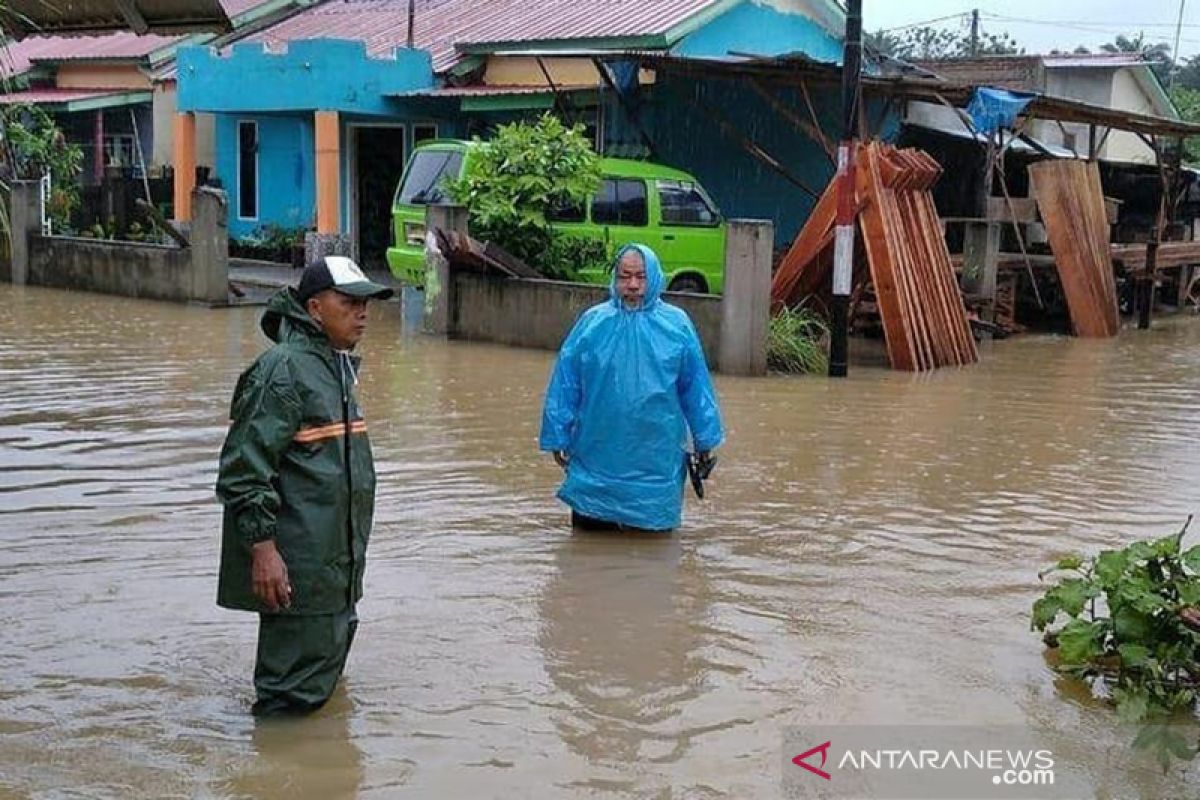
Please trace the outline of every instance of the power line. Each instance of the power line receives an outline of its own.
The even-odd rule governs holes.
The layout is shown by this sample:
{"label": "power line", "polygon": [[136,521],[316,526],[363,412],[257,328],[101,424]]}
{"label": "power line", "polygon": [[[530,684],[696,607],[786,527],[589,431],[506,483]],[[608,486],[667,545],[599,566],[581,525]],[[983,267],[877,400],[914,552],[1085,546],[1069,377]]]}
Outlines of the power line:
{"label": "power line", "polygon": [[[1043,27],[1054,28],[1108,36],[1116,32],[1127,32],[1139,26],[1131,25],[1081,24],[1076,22],[1036,20],[985,14],[989,19],[1014,24],[1036,25]],[[1193,44],[1200,44],[1200,40],[1194,39],[1182,38],[1178,41]]]}
{"label": "power line", "polygon": [[[1087,24],[1127,30],[1160,27],[1174,29],[1178,23],[1140,22],[1096,22]],[[984,11],[980,13],[986,17],[1006,21],[1016,21],[1052,25],[1077,24],[1079,20],[1053,20],[1011,16]],[[1183,28],[1200,28],[1200,23],[1182,23]]]}
{"label": "power line", "polygon": [[949,15],[917,22],[910,23],[902,25],[879,29],[879,32],[892,32],[917,27],[924,27],[939,22],[955,19],[961,20],[971,15],[969,11],[957,14]]}

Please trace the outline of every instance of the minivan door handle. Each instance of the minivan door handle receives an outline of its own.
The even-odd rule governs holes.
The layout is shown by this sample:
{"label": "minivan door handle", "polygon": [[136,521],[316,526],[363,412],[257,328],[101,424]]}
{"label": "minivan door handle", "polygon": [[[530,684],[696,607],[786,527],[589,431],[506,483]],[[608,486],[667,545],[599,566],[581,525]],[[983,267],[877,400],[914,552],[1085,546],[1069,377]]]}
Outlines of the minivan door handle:
{"label": "minivan door handle", "polygon": [[675,235],[673,234],[664,234],[663,239],[667,241],[671,241],[675,240]]}

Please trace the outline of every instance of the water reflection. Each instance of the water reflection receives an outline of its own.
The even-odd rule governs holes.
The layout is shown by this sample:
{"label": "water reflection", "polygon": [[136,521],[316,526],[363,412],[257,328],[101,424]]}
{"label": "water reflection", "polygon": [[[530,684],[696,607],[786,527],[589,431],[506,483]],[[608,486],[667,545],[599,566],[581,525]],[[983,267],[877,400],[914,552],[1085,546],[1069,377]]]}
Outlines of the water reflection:
{"label": "water reflection", "polygon": [[697,621],[705,616],[697,586],[684,587],[687,569],[678,535],[575,533],[562,541],[554,551],[555,572],[541,595],[539,607],[543,622],[538,640],[548,673],[555,685],[571,697],[571,706],[553,719],[564,741],[579,754],[605,765],[676,761],[686,753],[687,743],[680,717],[687,702],[699,695],[702,677],[691,665],[702,639]]}
{"label": "water reflection", "polygon": [[1177,529],[1200,504],[1200,323],[1170,319],[1105,343],[1030,336],[995,344],[976,367],[913,377],[855,365],[848,381],[716,378],[731,434],[704,504],[689,500],[680,532],[655,539],[570,534],[553,491],[562,474],[536,448],[539,409],[552,354],[402,336],[394,307],[373,307],[360,390],[378,462],[380,492],[359,636],[350,658],[348,691],[316,717],[289,728],[257,730],[250,717],[254,619],[214,607],[219,511],[211,490],[233,381],[265,344],[256,309],[209,310],[91,295],[0,286],[0,622],[0,797],[366,797],[764,797],[777,793],[781,727],[799,723],[1012,723],[1043,730],[1097,797],[1195,797],[1196,774],[1145,781],[1110,769],[1129,741],[1109,708],[1053,674],[1027,624],[1040,570],[1065,552],[1094,550]]}
{"label": "water reflection", "polygon": [[350,724],[354,710],[343,681],[320,712],[306,718],[280,718],[255,721],[251,738],[252,757],[247,760],[245,768],[221,787],[222,792],[232,797],[283,798],[298,800],[337,800],[356,797],[363,778],[362,754],[352,738]]}

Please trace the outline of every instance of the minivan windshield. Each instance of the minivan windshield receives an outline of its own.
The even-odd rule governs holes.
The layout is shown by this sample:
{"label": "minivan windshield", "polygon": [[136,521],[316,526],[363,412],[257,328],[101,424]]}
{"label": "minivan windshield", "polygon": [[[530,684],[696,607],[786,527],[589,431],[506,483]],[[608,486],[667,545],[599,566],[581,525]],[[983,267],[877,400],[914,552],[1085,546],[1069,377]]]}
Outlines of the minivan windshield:
{"label": "minivan windshield", "polygon": [[442,182],[445,177],[454,178],[458,176],[463,158],[462,150],[423,150],[415,153],[398,192],[396,200],[396,205],[420,205],[438,203],[446,199]]}

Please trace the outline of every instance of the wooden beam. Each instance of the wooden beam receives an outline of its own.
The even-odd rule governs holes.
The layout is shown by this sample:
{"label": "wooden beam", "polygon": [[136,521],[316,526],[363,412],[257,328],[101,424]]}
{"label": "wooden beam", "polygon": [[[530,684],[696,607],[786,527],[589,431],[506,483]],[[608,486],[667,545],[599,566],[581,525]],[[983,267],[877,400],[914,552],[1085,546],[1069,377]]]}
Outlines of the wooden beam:
{"label": "wooden beam", "polygon": [[726,136],[736,141],[754,158],[806,193],[815,200],[821,196],[809,187],[773,157],[724,117],[722,113],[715,108],[701,101],[696,101],[706,114],[711,117]]}
{"label": "wooden beam", "polygon": [[636,110],[627,103],[626,99],[614,82],[606,64],[599,57],[591,59],[603,82],[615,94],[619,106],[629,119],[636,129],[643,144],[647,148],[648,154],[651,158],[656,158],[656,149],[652,140],[645,129]]}
{"label": "wooden beam", "polygon": [[832,146],[824,136],[820,129],[802,119],[794,113],[781,102],[770,94],[768,90],[757,80],[752,80],[749,84],[753,90],[769,104],[776,112],[782,116],[798,130],[818,143],[826,154],[831,164],[836,164],[835,152]]}
{"label": "wooden beam", "polygon": [[132,0],[114,0],[114,4],[121,15],[135,33],[141,35],[147,34],[150,28],[147,22],[136,5]]}

